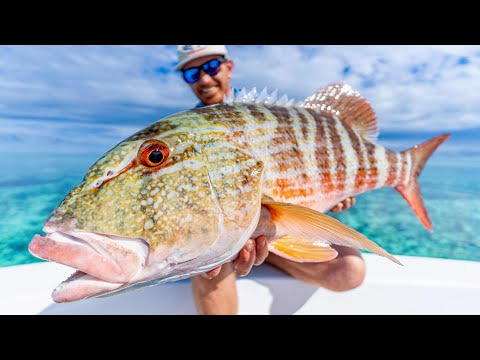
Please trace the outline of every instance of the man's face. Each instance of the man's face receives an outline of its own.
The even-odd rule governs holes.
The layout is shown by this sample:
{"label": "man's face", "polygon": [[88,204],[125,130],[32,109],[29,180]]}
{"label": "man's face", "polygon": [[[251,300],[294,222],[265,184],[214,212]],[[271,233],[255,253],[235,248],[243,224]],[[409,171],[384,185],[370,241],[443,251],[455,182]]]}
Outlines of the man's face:
{"label": "man's face", "polygon": [[[233,72],[233,61],[228,60],[220,65],[220,70],[216,75],[210,76],[201,69],[200,79],[196,82],[188,85],[190,86],[197,97],[206,105],[212,105],[223,102],[224,96],[229,96],[230,86],[229,82]],[[210,56],[205,56],[191,61],[186,64],[183,69],[200,66],[208,61],[220,57],[217,55],[212,55]]]}

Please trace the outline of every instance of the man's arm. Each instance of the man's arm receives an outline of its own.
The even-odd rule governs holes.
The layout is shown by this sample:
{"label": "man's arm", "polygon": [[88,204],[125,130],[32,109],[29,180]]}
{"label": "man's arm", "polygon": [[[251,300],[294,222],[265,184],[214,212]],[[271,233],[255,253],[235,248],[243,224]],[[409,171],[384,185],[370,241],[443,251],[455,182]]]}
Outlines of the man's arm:
{"label": "man's arm", "polygon": [[198,314],[205,315],[235,315],[238,310],[238,300],[236,282],[236,277],[234,272],[232,263],[227,263],[222,266],[217,268],[218,270],[213,279],[206,276],[195,276],[191,278],[192,291],[193,297]]}

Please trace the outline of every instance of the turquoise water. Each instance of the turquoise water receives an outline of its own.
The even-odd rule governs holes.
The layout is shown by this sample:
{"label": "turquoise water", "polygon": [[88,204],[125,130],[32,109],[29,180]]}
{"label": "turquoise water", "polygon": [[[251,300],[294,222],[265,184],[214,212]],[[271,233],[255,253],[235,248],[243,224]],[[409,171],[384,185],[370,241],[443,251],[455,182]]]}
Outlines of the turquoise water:
{"label": "turquoise water", "polygon": [[[392,189],[383,189],[359,196],[356,205],[347,211],[339,214],[330,214],[359,231],[393,254],[480,261],[480,236],[478,232],[480,221],[480,164],[479,158],[467,157],[439,157],[434,155],[419,178],[425,203],[433,224],[434,232],[430,233],[420,223],[401,196]],[[0,253],[0,267],[42,261],[29,254],[27,247],[34,234],[41,234],[44,221],[68,192],[82,180],[86,171],[101,154],[87,155],[41,155],[33,153],[29,155],[8,154],[8,158],[0,159]]]}

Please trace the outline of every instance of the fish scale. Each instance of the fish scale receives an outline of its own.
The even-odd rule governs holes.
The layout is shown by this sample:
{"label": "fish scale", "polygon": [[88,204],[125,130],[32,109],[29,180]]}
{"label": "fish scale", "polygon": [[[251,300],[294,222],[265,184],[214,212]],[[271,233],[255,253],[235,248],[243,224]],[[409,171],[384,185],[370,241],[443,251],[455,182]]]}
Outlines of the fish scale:
{"label": "fish scale", "polygon": [[[397,157],[394,152],[361,138],[357,133],[337,117],[320,113],[310,109],[297,108],[293,111],[288,111],[282,107],[263,105],[250,105],[246,108],[240,105],[224,105],[211,110],[213,116],[223,120],[223,112],[231,113],[233,107],[238,117],[229,119],[225,122],[236,131],[243,131],[246,137],[244,145],[254,155],[266,164],[264,191],[267,195],[277,200],[302,205],[306,204],[320,211],[325,211],[333,203],[338,202],[348,197],[377,188],[379,171],[389,173],[387,181],[382,186],[398,185],[405,181],[406,161],[402,160],[402,171],[397,175]],[[276,126],[271,135],[271,144],[266,150],[264,142],[265,132],[265,122],[274,118]],[[387,161],[380,161],[375,154],[384,150],[387,154]],[[316,161],[311,161],[313,153]]]}

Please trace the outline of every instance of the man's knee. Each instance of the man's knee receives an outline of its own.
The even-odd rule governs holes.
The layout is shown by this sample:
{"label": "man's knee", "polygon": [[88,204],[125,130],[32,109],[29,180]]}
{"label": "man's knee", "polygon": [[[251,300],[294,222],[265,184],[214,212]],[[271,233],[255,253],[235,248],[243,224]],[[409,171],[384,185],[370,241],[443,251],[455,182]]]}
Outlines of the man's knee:
{"label": "man's knee", "polygon": [[343,256],[327,263],[319,264],[319,266],[323,266],[322,271],[314,271],[312,274],[311,283],[316,286],[339,292],[353,289],[359,287],[364,281],[366,273],[366,269],[364,261],[360,256]]}
{"label": "man's knee", "polygon": [[324,280],[324,287],[330,290],[339,292],[353,289],[358,287],[363,284],[364,278],[365,280],[366,270],[365,263],[362,257],[358,256],[343,256],[345,257],[338,258],[336,263],[332,263],[332,267],[326,272]]}
{"label": "man's knee", "polygon": [[366,273],[365,263],[358,250],[352,248],[338,247],[337,250],[340,256],[333,260],[322,263],[297,263],[280,257],[274,254],[270,254],[266,262],[282,270],[297,279],[314,286],[321,287],[334,291],[346,291],[358,287],[363,283]]}

